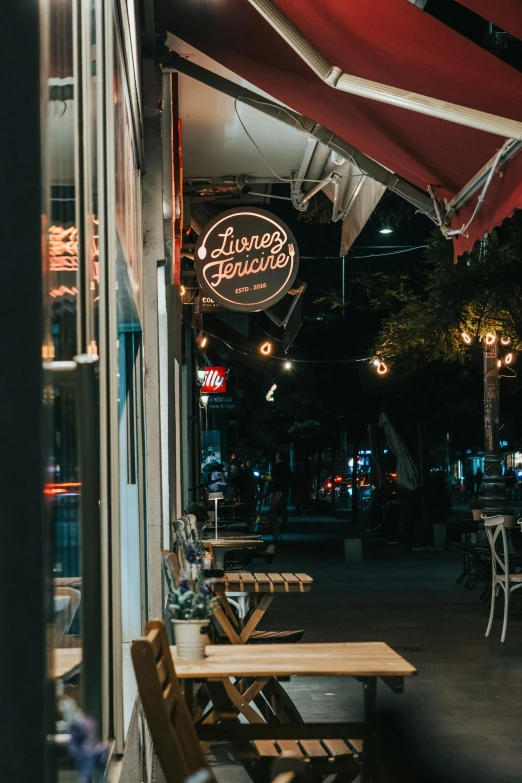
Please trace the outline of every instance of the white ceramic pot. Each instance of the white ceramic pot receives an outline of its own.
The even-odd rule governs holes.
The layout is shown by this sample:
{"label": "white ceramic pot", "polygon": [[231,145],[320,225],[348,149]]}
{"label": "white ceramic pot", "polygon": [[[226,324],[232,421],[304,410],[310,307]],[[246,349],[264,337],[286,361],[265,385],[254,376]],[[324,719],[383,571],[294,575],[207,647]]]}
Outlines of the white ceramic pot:
{"label": "white ceramic pot", "polygon": [[481,520],[481,516],[483,512],[483,509],[472,509],[473,520],[475,521],[479,521]]}
{"label": "white ceramic pot", "polygon": [[205,647],[207,638],[206,629],[209,623],[209,620],[173,620],[174,628],[175,642],[177,650],[177,657],[182,660],[197,660],[205,657]]}
{"label": "white ceramic pot", "polygon": [[204,557],[203,560],[203,569],[206,570],[210,570],[212,567],[212,558],[210,557]]}

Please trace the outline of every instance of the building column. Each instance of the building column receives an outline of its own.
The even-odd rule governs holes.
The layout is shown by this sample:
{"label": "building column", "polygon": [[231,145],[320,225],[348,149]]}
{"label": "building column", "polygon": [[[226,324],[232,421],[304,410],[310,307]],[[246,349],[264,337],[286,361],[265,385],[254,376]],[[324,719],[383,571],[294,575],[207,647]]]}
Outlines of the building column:
{"label": "building column", "polygon": [[161,552],[164,547],[163,514],[162,503],[161,414],[158,317],[158,265],[164,264],[165,254],[163,231],[161,116],[157,111],[161,103],[161,72],[155,61],[145,59],[143,65],[144,138],[146,169],[142,179],[143,204],[142,209],[143,248],[142,309],[144,364],[146,488],[146,506],[148,537],[147,557],[148,579],[148,612],[150,617],[162,617],[163,601]]}

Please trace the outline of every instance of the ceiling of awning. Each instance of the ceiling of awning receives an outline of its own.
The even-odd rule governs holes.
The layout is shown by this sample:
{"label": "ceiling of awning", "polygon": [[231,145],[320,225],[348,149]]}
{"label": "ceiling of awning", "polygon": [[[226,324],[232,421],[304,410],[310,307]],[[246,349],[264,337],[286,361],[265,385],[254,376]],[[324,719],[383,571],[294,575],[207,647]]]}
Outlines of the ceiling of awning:
{"label": "ceiling of awning", "polygon": [[[323,83],[246,0],[168,0],[164,22],[169,30],[276,99],[323,125],[369,156],[425,191],[430,184],[440,200],[450,200],[496,153],[505,141],[502,137],[338,91]],[[276,0],[276,4],[328,60],[349,74],[522,122],[522,75],[406,0]],[[473,242],[522,205],[522,155],[517,155],[494,177],[480,212],[465,235],[456,242],[459,253],[472,246]],[[453,217],[452,226],[458,229],[474,211],[476,196]],[[488,6],[509,6],[508,1],[488,0]]]}

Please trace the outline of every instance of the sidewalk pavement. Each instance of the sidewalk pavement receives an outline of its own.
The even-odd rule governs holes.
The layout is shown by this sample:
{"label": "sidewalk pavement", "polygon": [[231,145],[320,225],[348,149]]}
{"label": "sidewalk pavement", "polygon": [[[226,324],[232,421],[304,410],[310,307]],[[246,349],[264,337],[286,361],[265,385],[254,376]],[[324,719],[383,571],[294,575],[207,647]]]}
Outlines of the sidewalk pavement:
{"label": "sidewalk pavement", "polygon": [[[435,552],[404,552],[383,544],[366,551],[363,563],[349,565],[344,562],[343,540],[346,523],[324,518],[290,516],[283,542],[277,544],[276,557],[271,567],[259,562],[252,564],[254,570],[297,571],[309,573],[315,579],[312,591],[304,597],[290,595],[274,602],[264,621],[265,629],[306,628],[303,641],[386,641],[418,668],[418,677],[408,681],[403,695],[394,695],[381,686],[379,697],[382,749],[383,783],[492,783],[520,783],[522,759],[520,732],[522,721],[522,601],[513,595],[506,644],[500,644],[501,602],[490,639],[484,637],[489,606],[479,600],[479,589],[469,592],[454,582],[461,569],[459,548]],[[357,719],[361,708],[360,686],[349,679],[327,678],[294,678],[285,685],[306,720]],[[235,763],[223,744],[210,752],[222,782],[241,783],[249,779]]]}

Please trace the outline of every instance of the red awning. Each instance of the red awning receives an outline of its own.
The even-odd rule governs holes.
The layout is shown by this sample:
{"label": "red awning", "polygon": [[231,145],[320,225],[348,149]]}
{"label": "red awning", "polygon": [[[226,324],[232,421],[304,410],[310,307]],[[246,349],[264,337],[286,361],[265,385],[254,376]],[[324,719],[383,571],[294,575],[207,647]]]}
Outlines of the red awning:
{"label": "red awning", "polygon": [[458,0],[459,3],[491,22],[501,29],[522,40],[522,9],[520,0]]}
{"label": "red awning", "polygon": [[[369,156],[425,191],[430,184],[440,200],[453,198],[501,148],[505,138],[339,91],[324,84],[246,0],[170,0],[167,29],[274,97],[326,127]],[[345,73],[522,122],[522,75],[406,0],[275,0],[276,4],[323,55]],[[481,210],[465,235],[455,241],[458,254],[472,247],[474,242],[522,205],[522,155],[517,155],[494,177]],[[460,228],[474,211],[477,195],[452,220],[452,228]],[[482,5],[508,8],[508,0],[483,0]]]}

